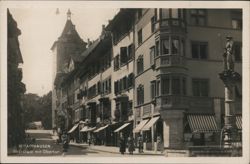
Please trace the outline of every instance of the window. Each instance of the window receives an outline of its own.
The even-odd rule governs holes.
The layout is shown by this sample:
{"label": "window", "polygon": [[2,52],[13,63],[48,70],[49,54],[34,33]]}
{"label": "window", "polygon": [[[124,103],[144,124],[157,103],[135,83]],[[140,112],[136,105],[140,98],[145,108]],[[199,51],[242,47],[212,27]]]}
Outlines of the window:
{"label": "window", "polygon": [[190,9],[191,17],[191,23],[192,25],[205,26],[206,24],[206,11],[203,9],[192,9],[191,11]]}
{"label": "window", "polygon": [[192,42],[192,48],[191,46],[192,52],[192,58],[197,59],[207,59],[208,53],[208,43],[206,42]]}
{"label": "window", "polygon": [[128,59],[127,54],[127,47],[121,47],[120,50],[120,61],[121,65],[127,63],[127,57]]}
{"label": "window", "polygon": [[162,40],[162,54],[164,55],[165,54],[169,54],[170,50],[169,42],[169,38]]}
{"label": "window", "polygon": [[137,74],[142,73],[144,69],[143,58],[143,57],[144,56],[140,55],[137,60]]}
{"label": "window", "polygon": [[181,91],[180,78],[178,77],[173,77],[172,80],[172,94],[177,95],[182,94],[180,93]]}
{"label": "window", "polygon": [[121,55],[117,55],[114,59],[114,70],[118,70],[120,66],[119,60],[119,56]]}
{"label": "window", "polygon": [[178,9],[171,9],[172,18],[178,18],[179,15],[178,12],[179,14]]}
{"label": "window", "polygon": [[151,19],[151,32],[154,33],[155,32],[156,20],[156,16],[153,16]]}
{"label": "window", "polygon": [[240,19],[232,19],[232,28],[235,29],[242,29],[242,20]]}
{"label": "window", "polygon": [[137,15],[138,21],[142,16],[142,9],[138,9]]}
{"label": "window", "polygon": [[150,64],[151,66],[155,64],[154,60],[155,56],[155,46],[154,46],[150,48]]}
{"label": "window", "polygon": [[134,58],[134,44],[130,44],[128,47],[128,61]]}
{"label": "window", "polygon": [[162,19],[166,19],[170,18],[170,16],[169,9],[160,9],[161,11],[161,17]]}
{"label": "window", "polygon": [[[97,93],[100,94],[101,92],[101,83],[99,81],[97,84]],[[103,87],[102,89],[104,89]]]}
{"label": "window", "polygon": [[206,97],[208,96],[208,88],[209,88],[208,84],[208,80],[206,79],[193,79],[192,82],[193,96]]}
{"label": "window", "polygon": [[237,29],[241,30],[242,28],[242,12],[241,11],[237,11],[235,10],[231,12],[231,17],[232,27],[233,29]]}
{"label": "window", "polygon": [[144,89],[143,85],[139,85],[137,89],[137,105],[140,105],[144,103]]}
{"label": "window", "polygon": [[133,86],[133,82],[134,84],[133,80],[134,82],[134,74],[132,73],[131,72],[128,76],[128,88],[134,87]]}
{"label": "window", "polygon": [[138,44],[139,46],[142,42],[142,30],[141,28],[138,32]]}
{"label": "window", "polygon": [[162,84],[161,88],[163,89],[161,89],[162,91],[163,96],[165,94],[170,94],[170,79],[168,77],[164,77],[163,79],[162,77]]}
{"label": "window", "polygon": [[234,42],[234,51],[235,61],[240,62],[242,61],[242,43],[240,42]]}
{"label": "window", "polygon": [[158,40],[156,43],[156,54],[155,55],[156,57],[160,55],[160,45]]}
{"label": "window", "polygon": [[179,39],[175,38],[172,38],[172,48],[171,53],[174,54],[178,54],[179,46]]}
{"label": "window", "polygon": [[122,81],[123,79],[123,88],[121,89],[126,90],[127,88],[127,76],[123,77]]}
{"label": "window", "polygon": [[151,98],[152,100],[155,99],[156,95],[156,81],[152,81],[151,84]]}
{"label": "window", "polygon": [[182,91],[183,95],[186,95],[186,78],[182,78]]}
{"label": "window", "polygon": [[160,80],[156,81],[156,96],[159,96],[160,94]]}
{"label": "window", "polygon": [[119,86],[118,81],[115,81],[114,84],[114,92],[116,96],[118,93],[118,84]]}

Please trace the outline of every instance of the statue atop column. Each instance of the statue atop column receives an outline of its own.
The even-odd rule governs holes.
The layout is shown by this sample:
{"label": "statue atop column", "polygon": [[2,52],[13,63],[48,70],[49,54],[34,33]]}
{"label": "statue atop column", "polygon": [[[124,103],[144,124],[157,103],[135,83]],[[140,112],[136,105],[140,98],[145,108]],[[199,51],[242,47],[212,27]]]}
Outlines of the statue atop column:
{"label": "statue atop column", "polygon": [[225,71],[230,71],[234,72],[234,61],[233,57],[234,53],[233,48],[233,41],[231,36],[227,36],[226,39],[226,45],[225,50],[223,55],[224,59],[224,67]]}

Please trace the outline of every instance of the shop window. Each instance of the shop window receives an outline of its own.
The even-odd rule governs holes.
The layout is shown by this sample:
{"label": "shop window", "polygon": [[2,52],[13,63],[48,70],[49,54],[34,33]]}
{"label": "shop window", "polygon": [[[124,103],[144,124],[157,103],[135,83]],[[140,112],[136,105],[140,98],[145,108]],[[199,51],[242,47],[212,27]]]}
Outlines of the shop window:
{"label": "shop window", "polygon": [[170,18],[170,14],[169,9],[160,9],[161,13],[160,12],[161,16],[162,19],[166,19]]}
{"label": "shop window", "polygon": [[141,28],[138,32],[138,45],[142,44],[142,39],[143,41],[142,34],[142,30]]}
{"label": "shop window", "polygon": [[143,56],[144,55],[140,55],[137,60],[137,74],[138,74],[142,73],[144,69]]}
{"label": "shop window", "polygon": [[231,18],[232,28],[235,29],[241,30],[242,28],[242,12],[240,11],[232,11],[231,14]]}
{"label": "shop window", "polygon": [[193,96],[206,97],[208,96],[209,89],[208,80],[206,79],[193,79],[192,82]]}
{"label": "shop window", "polygon": [[150,48],[150,64],[151,66],[155,64],[154,60],[155,56],[155,46],[154,46]]}
{"label": "shop window", "polygon": [[190,10],[191,16],[191,23],[192,25],[205,26],[206,24],[206,10],[202,9],[192,9]]}
{"label": "shop window", "polygon": [[192,47],[191,45],[192,53],[192,58],[197,59],[207,59],[208,57],[208,43],[206,42],[192,42]]}
{"label": "shop window", "polygon": [[178,9],[171,9],[172,18],[178,18],[179,14],[178,13]]}
{"label": "shop window", "polygon": [[140,105],[144,103],[144,89],[143,85],[139,85],[137,88],[137,105]]}
{"label": "shop window", "polygon": [[234,51],[235,61],[240,62],[242,61],[242,43],[240,42],[234,42]]}

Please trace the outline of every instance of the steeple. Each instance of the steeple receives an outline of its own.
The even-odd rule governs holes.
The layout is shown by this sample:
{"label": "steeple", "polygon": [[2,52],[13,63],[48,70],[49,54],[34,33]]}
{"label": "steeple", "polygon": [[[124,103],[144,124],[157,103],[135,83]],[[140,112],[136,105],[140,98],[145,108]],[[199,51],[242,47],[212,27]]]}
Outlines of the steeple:
{"label": "steeple", "polygon": [[67,20],[71,20],[71,14],[72,14],[70,10],[71,9],[68,9],[67,16]]}

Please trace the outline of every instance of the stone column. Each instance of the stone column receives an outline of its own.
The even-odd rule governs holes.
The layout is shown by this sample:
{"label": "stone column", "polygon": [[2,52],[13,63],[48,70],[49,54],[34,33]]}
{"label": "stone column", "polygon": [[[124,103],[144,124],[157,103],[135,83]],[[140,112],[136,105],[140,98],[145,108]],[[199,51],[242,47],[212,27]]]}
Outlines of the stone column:
{"label": "stone column", "polygon": [[163,121],[163,132],[164,144],[164,148],[175,149],[182,149],[184,145],[183,140],[183,123],[184,111],[182,110],[162,110],[160,111]]}

